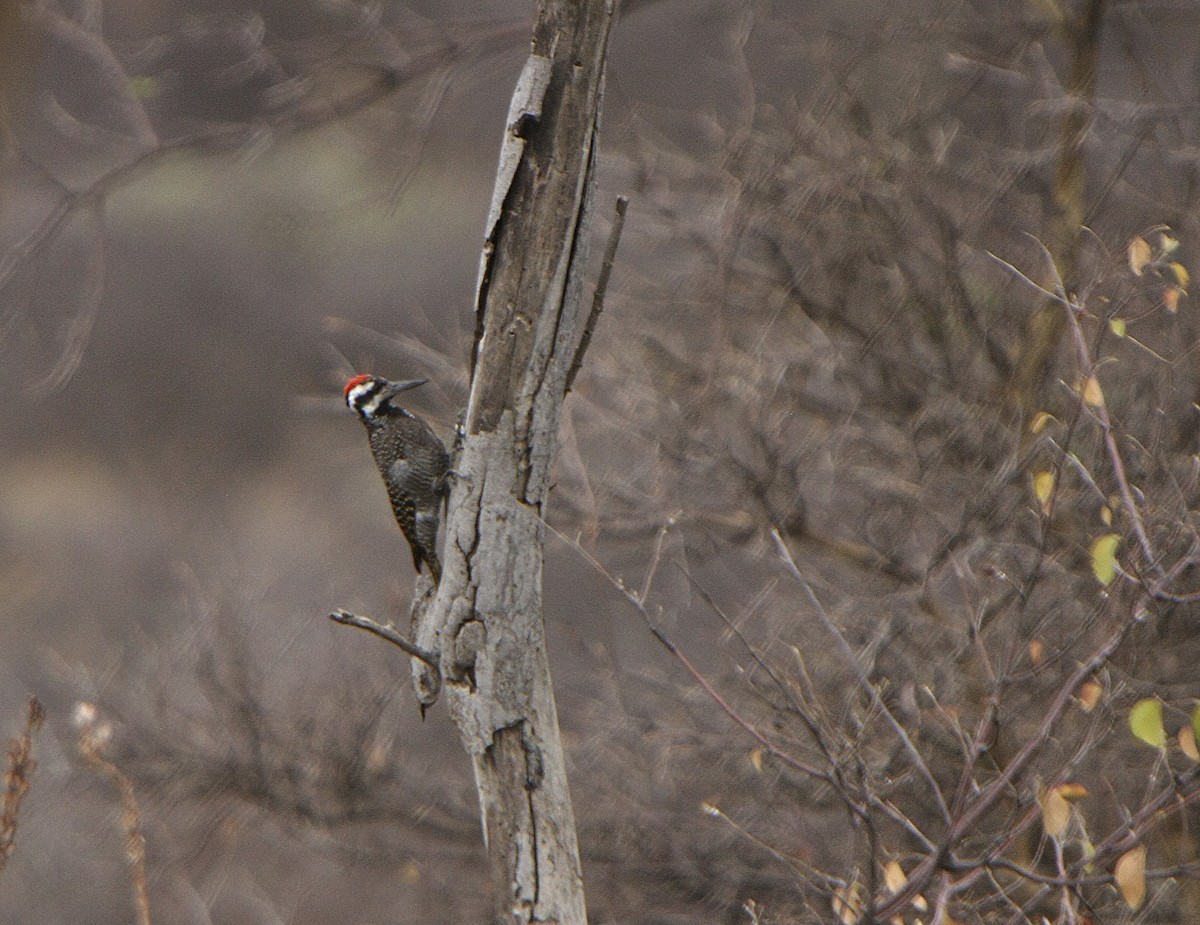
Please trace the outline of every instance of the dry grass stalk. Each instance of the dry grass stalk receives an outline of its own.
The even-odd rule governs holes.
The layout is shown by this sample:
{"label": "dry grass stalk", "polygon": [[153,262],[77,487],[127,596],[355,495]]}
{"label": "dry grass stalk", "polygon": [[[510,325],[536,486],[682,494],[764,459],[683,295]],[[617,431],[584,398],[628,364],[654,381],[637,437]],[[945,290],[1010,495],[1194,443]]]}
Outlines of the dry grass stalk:
{"label": "dry grass stalk", "polygon": [[2,813],[0,817],[0,872],[4,869],[8,858],[13,851],[21,802],[30,787],[30,778],[37,765],[31,756],[33,734],[44,722],[44,711],[37,698],[30,698],[26,722],[21,735],[10,742],[8,757],[8,768],[5,778],[5,790]]}

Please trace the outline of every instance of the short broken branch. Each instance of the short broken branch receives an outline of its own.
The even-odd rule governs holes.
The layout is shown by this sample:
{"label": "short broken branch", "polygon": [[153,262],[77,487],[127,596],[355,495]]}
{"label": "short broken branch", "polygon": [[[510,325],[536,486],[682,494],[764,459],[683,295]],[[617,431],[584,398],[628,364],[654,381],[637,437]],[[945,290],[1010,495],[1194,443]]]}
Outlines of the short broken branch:
{"label": "short broken branch", "polygon": [[363,629],[384,639],[396,646],[410,656],[428,665],[435,673],[439,673],[438,661],[435,655],[411,642],[400,634],[392,627],[381,624],[367,617],[351,613],[341,608],[329,614],[330,619],[338,623]]}
{"label": "short broken branch", "polygon": [[565,391],[570,393],[576,375],[580,368],[602,310],[608,284],[615,261],[616,253],[623,228],[628,201],[626,196],[617,196],[614,219],[607,243],[595,289],[592,304],[581,339],[576,351],[566,379]]}

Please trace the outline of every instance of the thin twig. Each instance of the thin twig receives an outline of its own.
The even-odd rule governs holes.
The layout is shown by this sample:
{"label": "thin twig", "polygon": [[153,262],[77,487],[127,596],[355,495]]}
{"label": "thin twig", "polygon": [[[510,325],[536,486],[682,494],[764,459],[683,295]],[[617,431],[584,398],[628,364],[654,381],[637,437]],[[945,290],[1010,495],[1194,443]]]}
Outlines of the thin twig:
{"label": "thin twig", "polygon": [[937,847],[905,814],[888,801],[878,797],[867,788],[863,792],[864,805],[854,801],[848,785],[845,781],[836,762],[831,762],[832,770],[825,770],[800,759],[776,745],[756,726],[738,712],[663,631],[655,626],[637,592],[630,590],[624,580],[611,574],[601,562],[577,542],[568,537],[543,520],[545,528],[573,549],[633,605],[656,640],[674,657],[721,710],[763,747],[765,751],[789,767],[808,775],[829,785],[836,790],[855,815],[866,819],[868,807],[877,807],[931,852]]}
{"label": "thin twig", "polygon": [[547,522],[543,521],[547,529],[578,552],[601,575],[630,602],[642,617],[650,633],[678,661],[719,708],[750,735],[770,754],[788,766],[832,785],[836,783],[827,772],[784,751],[773,743],[751,722],[745,718],[731,705],[727,702],[704,675],[670,639],[653,622],[637,592],[630,589],[623,580],[611,574],[597,558],[557,530]]}
{"label": "thin twig", "polygon": [[378,636],[395,645],[411,657],[423,662],[436,672],[440,671],[437,659],[435,655],[411,642],[400,634],[392,627],[381,624],[367,617],[351,613],[341,608],[329,614],[329,618],[337,623],[362,629]]}
{"label": "thin twig", "polygon": [[837,785],[829,773],[784,751],[768,739],[753,723],[741,716],[739,712],[727,702],[707,679],[670,639],[660,629],[649,622],[649,616],[639,606],[639,611],[647,621],[647,628],[654,637],[684,668],[714,703],[763,747],[770,754],[789,767],[832,785]]}
{"label": "thin twig", "polygon": [[987,250],[987,256],[1005,268],[1040,294],[1055,302],[1061,304],[1069,309],[1075,307],[1071,301],[1064,296],[1050,290],[1037,283],[1011,263]]}
{"label": "thin twig", "polygon": [[592,304],[581,339],[566,378],[566,393],[571,390],[575,377],[581,366],[602,309],[620,238],[622,233],[628,201],[626,196],[617,196],[614,218],[596,285]]}
{"label": "thin twig", "polygon": [[892,728],[913,763],[915,769],[930,789],[945,822],[950,823],[953,819],[948,805],[926,762],[904,728],[884,702],[876,686],[870,682],[859,661],[850,648],[844,636],[831,619],[808,582],[799,570],[779,531],[773,528],[771,534],[784,565],[812,603],[824,627],[834,638],[855,675],[857,681]]}
{"label": "thin twig", "polygon": [[768,853],[776,860],[799,874],[811,887],[828,893],[847,886],[845,881],[827,874],[807,863],[802,856],[796,853],[785,854],[759,837],[732,818],[714,803],[708,802],[701,805],[705,813],[726,823],[741,836]]}
{"label": "thin twig", "polygon": [[[1107,639],[1102,642],[1086,660],[1080,662],[1068,678],[1059,688],[1042,717],[1036,731],[1005,766],[1000,774],[980,790],[971,804],[961,814],[957,815],[945,836],[945,845],[955,845],[968,833],[973,832],[980,819],[995,806],[996,802],[1013,787],[1018,776],[1024,771],[1050,738],[1062,714],[1073,701],[1076,690],[1114,654],[1134,627],[1144,620],[1141,614],[1149,596],[1133,603],[1130,614]],[[939,867],[942,859],[934,855],[923,860],[909,875],[908,883],[878,911],[879,918],[887,918],[900,912],[918,891],[922,890]]]}
{"label": "thin twig", "polygon": [[[1099,404],[1091,405],[1089,409],[1101,427],[1107,452],[1122,501],[1149,567],[1161,573],[1161,568],[1146,530],[1129,483],[1101,388],[1099,392]],[[1050,252],[1040,240],[1032,238],[1046,259],[1055,281],[1055,291],[1051,291],[1035,282],[1010,263],[989,252],[988,256],[1007,269],[1038,292],[1063,306],[1072,334],[1083,382],[1095,375],[1095,364],[1086,343],[1078,317],[1084,310],[1067,293]]]}
{"label": "thin twig", "polygon": [[722,621],[730,632],[739,642],[758,666],[764,671],[787,701],[794,715],[798,717],[836,774],[841,777],[839,763],[824,735],[817,721],[808,711],[806,706],[798,701],[792,689],[784,680],[753,646],[740,629],[692,574],[680,563],[676,563],[677,568],[682,572],[694,589],[708,606]]}
{"label": "thin twig", "polygon": [[651,560],[638,599],[643,606],[648,598],[660,563],[664,544],[670,528],[675,524],[678,513],[669,518],[660,529]]}
{"label": "thin twig", "polygon": [[[1106,448],[1125,511],[1137,537],[1148,566],[1161,575],[1161,568],[1142,519],[1140,510],[1133,496],[1108,411],[1106,400],[1102,388],[1096,390],[1097,403],[1087,402],[1101,427]],[[1082,309],[1071,302],[1066,293],[1064,285],[1055,268],[1053,259],[1045,245],[1035,239],[1054,273],[1055,285],[1060,294],[1076,350],[1078,363],[1085,382],[1096,376],[1096,364],[1087,345],[1078,317]],[[1081,394],[1079,401],[1085,402]]]}

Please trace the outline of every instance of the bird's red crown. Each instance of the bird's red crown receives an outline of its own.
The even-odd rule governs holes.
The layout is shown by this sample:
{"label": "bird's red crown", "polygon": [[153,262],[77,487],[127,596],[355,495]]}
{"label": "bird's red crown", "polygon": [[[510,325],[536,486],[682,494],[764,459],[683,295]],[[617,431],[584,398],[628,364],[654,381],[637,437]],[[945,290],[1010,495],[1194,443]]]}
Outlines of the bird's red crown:
{"label": "bird's red crown", "polygon": [[354,388],[370,379],[372,377],[368,374],[359,374],[350,379],[346,385],[344,391],[344,397],[348,399],[349,394]]}

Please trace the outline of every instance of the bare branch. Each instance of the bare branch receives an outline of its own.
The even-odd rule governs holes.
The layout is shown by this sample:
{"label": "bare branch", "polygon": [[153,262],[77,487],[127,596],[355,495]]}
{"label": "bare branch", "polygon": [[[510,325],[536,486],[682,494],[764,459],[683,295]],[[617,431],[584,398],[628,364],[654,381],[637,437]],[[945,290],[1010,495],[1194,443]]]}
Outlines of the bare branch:
{"label": "bare branch", "polygon": [[617,196],[614,218],[594,292],[591,309],[585,325],[584,330],[566,379],[566,391],[570,392],[576,375],[580,369],[601,313],[619,242],[622,233],[628,201],[626,196]]}
{"label": "bare branch", "polygon": [[927,763],[904,728],[884,702],[876,686],[871,683],[843,635],[830,618],[809,584],[800,572],[778,529],[772,529],[771,536],[787,570],[799,584],[817,612],[822,624],[833,637],[860,685],[889,724],[907,752],[915,768],[929,788],[945,821],[951,822],[951,814],[940,788],[934,779]]}
{"label": "bare branch", "polygon": [[436,672],[440,670],[436,656],[406,639],[391,626],[381,624],[368,617],[355,614],[341,608],[329,614],[329,618],[337,623],[362,629],[388,641],[411,657],[424,663]]}

